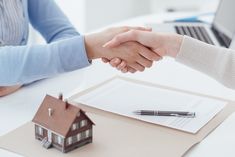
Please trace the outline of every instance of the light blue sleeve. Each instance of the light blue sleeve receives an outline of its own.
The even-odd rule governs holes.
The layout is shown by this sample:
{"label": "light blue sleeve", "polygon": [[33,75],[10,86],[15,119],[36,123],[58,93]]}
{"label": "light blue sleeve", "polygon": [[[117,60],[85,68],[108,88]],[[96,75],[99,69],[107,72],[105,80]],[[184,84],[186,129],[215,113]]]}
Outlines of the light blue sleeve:
{"label": "light blue sleeve", "polygon": [[84,42],[82,35],[73,37],[48,44],[43,45],[21,46],[9,46],[0,48],[0,86],[9,86],[17,84],[24,84],[32,82],[41,79],[53,76],[60,73],[75,70],[89,65],[90,64],[85,53],[84,45],[83,40]]}
{"label": "light blue sleeve", "polygon": [[0,47],[0,86],[8,86],[18,84],[24,84],[28,83],[45,78],[53,76],[60,73],[74,70],[88,66],[90,64],[88,60],[84,44],[84,39],[73,27],[69,21],[57,6],[53,0],[28,0],[28,9],[29,17],[30,21],[34,28],[40,32],[47,42],[48,43],[43,45],[21,46],[10,46]]}
{"label": "light blue sleeve", "polygon": [[68,19],[60,9],[57,5],[54,0],[28,0],[28,11],[29,19],[33,27],[40,32],[47,42],[48,43],[58,40],[62,38],[67,38],[73,36],[79,35],[79,34],[74,28]]}

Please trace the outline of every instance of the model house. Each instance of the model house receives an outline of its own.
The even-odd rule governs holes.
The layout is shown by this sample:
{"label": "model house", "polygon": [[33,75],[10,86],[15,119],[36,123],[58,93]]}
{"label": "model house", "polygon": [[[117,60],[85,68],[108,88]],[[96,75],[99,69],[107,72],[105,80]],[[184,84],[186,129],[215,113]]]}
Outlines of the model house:
{"label": "model house", "polygon": [[47,95],[44,99],[35,116],[32,121],[34,122],[35,126],[35,138],[41,141],[43,147],[47,148],[53,147],[65,153],[72,150],[92,142],[92,127],[94,123],[90,120],[88,116],[79,108],[70,104],[66,101],[63,101],[63,96],[61,95],[57,98]]}

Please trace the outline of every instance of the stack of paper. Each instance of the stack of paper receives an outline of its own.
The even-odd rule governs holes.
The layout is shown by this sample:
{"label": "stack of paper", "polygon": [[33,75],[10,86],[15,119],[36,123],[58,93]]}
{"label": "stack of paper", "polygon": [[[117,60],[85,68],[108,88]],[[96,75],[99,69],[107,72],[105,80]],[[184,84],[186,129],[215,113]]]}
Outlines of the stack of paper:
{"label": "stack of paper", "polygon": [[[192,133],[196,133],[198,131],[207,123],[219,112],[224,108],[227,102],[200,96],[185,93],[152,86],[147,84],[143,84],[126,80],[120,78],[116,78],[108,82],[73,100],[78,103],[82,103],[92,107],[111,112],[121,115],[126,116],[148,122]],[[136,115],[132,112],[137,110],[152,110],[175,111],[188,111],[197,113],[195,118],[190,118],[158,116],[150,116]]]}

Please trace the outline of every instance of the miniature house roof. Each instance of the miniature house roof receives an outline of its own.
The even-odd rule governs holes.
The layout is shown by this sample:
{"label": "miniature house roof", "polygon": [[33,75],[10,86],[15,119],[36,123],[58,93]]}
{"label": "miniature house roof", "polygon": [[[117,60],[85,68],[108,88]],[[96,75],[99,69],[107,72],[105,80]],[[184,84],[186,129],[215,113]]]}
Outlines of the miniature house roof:
{"label": "miniature house roof", "polygon": [[91,123],[94,124],[86,115],[81,109],[68,103],[63,101],[62,99],[58,99],[54,97],[47,95],[46,96],[43,101],[32,121],[37,124],[43,127],[61,135],[61,136],[66,137],[66,136],[70,129],[72,124],[79,113],[84,114]]}

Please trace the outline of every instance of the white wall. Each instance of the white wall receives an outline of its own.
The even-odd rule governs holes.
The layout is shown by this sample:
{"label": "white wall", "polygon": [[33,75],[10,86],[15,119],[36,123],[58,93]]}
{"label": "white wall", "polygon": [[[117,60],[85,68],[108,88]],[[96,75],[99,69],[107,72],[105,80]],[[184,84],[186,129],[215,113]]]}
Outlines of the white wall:
{"label": "white wall", "polygon": [[220,0],[65,0],[56,0],[56,1],[72,22],[79,31],[83,33],[86,32],[91,31],[109,24],[124,20],[128,18],[151,13],[155,13],[165,11],[168,9],[174,9],[178,11],[195,11],[203,9],[206,11],[212,11]]}
{"label": "white wall", "polygon": [[150,13],[150,0],[96,0],[60,0],[56,0],[57,3],[70,19],[71,21],[80,32],[84,32],[91,31],[109,24],[123,20],[131,17]]}
{"label": "white wall", "polygon": [[128,18],[150,13],[150,0],[96,0],[98,1],[92,0],[86,0],[86,27],[87,31],[93,30],[97,28],[105,26],[105,25],[124,20]]}
{"label": "white wall", "polygon": [[84,32],[85,32],[86,28],[85,20],[86,16],[86,0],[56,0],[57,3],[64,12],[69,18],[72,23],[79,31]]}
{"label": "white wall", "polygon": [[[159,12],[166,11],[166,9],[172,8],[181,11],[194,11],[199,9],[204,8],[210,12],[210,7],[214,8],[213,5],[217,5],[218,0],[55,0],[73,24],[81,33],[85,33],[119,21],[125,20],[129,18],[146,14],[154,13]],[[33,42],[42,42],[42,38],[38,37],[38,33],[33,33],[32,38],[31,38]]]}
{"label": "white wall", "polygon": [[217,5],[219,1],[220,0],[150,0],[151,2],[150,1],[151,8],[151,12],[155,13],[165,11],[169,9],[172,9],[176,11],[196,11],[200,10],[209,11],[214,10],[214,9]]}

